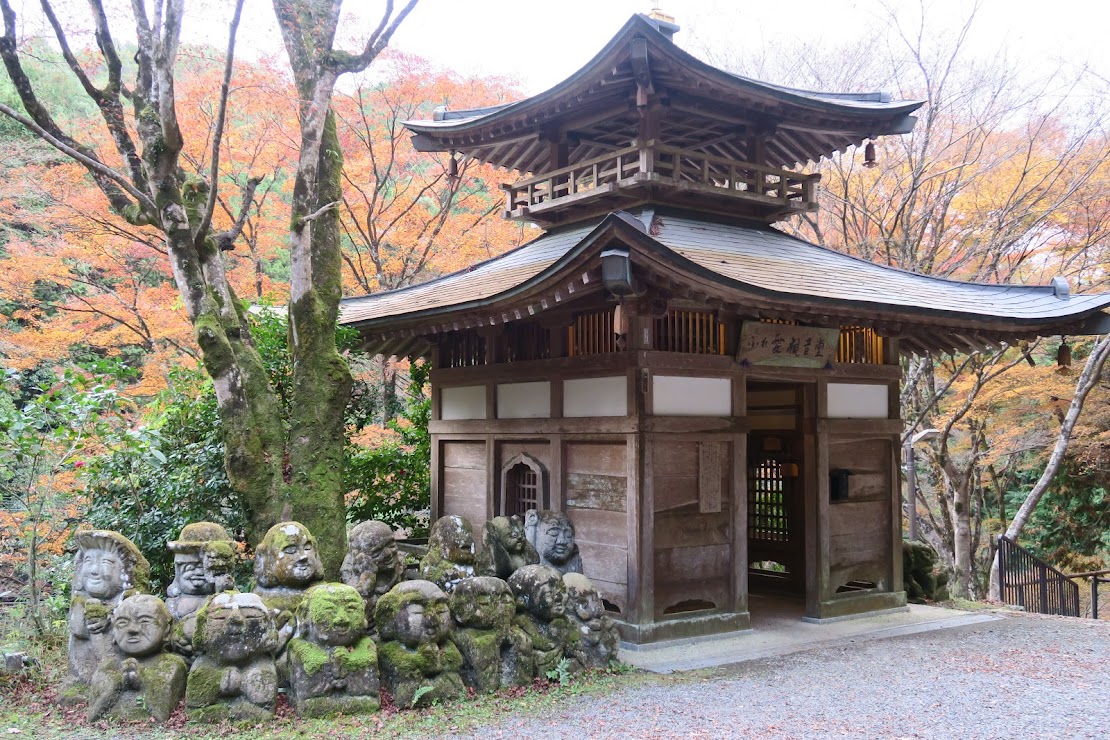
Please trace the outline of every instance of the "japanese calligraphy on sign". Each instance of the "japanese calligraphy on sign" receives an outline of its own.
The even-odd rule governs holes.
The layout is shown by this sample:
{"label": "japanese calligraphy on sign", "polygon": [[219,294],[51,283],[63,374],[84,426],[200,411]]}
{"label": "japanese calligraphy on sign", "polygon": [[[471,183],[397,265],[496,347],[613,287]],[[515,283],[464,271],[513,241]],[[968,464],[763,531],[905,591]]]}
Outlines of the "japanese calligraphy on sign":
{"label": "japanese calligraphy on sign", "polygon": [[746,321],[742,326],[740,342],[737,352],[737,360],[754,365],[769,365],[803,367],[822,367],[836,359],[840,330],[813,327]]}

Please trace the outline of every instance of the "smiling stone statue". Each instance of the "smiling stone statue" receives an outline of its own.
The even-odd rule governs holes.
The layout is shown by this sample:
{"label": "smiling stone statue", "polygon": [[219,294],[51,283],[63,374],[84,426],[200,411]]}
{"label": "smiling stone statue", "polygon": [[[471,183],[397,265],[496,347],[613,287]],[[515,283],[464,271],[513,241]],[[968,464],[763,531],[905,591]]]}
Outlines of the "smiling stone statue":
{"label": "smiling stone statue", "polygon": [[564,656],[568,642],[573,637],[566,614],[567,602],[567,590],[558,571],[546,565],[529,565],[517,570],[510,578],[508,583],[516,599],[518,613],[514,622],[531,640],[533,652],[533,676],[545,677],[549,671],[553,670]]}
{"label": "smiling stone statue", "polygon": [[429,534],[428,550],[420,565],[420,571],[422,578],[433,582],[449,593],[460,580],[475,576],[476,550],[472,525],[467,519],[456,515],[447,515],[436,521]]}
{"label": "smiling stone statue", "polygon": [[524,523],[518,515],[496,517],[485,523],[483,530],[483,550],[479,559],[478,571],[483,575],[494,576],[506,580],[518,569],[526,565],[539,563],[539,556],[532,544],[528,540]]}
{"label": "smiling stone statue", "polygon": [[379,657],[382,683],[392,695],[398,707],[427,706],[433,702],[458,698],[466,692],[459,673],[463,661],[458,649],[448,638],[452,623],[447,594],[434,583],[423,580],[413,580],[400,583],[379,599],[374,613],[380,638]]}
{"label": "smiling stone statue", "polygon": [[367,625],[363,597],[353,588],[341,583],[322,583],[309,588],[301,603],[298,615],[299,635],[290,642],[287,649],[290,667],[289,697],[298,714],[311,717],[324,717],[342,713],[348,715],[377,711],[379,707],[379,685],[377,650],[371,638],[365,634]]}
{"label": "smiling stone statue", "polygon": [[105,715],[127,720],[141,720],[150,717],[160,721],[166,721],[184,696],[188,668],[181,656],[162,652],[173,625],[170,613],[158,597],[150,595],[135,595],[124,600],[114,610],[111,622],[112,639],[116,648],[113,655],[102,661],[92,679],[89,695],[88,717],[91,722]]}
{"label": "smiling stone statue", "polygon": [[562,574],[570,572],[582,573],[582,564],[578,546],[575,541],[575,530],[573,525],[564,513],[547,510],[529,510],[526,515],[525,527],[529,540],[538,553],[540,564],[547,565],[557,570]]}
{"label": "smiling stone statue", "polygon": [[272,655],[276,642],[271,612],[257,594],[224,591],[211,597],[198,613],[194,647],[199,655],[189,672],[186,691],[186,711],[189,718],[205,722],[263,720],[273,716],[278,686],[277,670]]}
{"label": "smiling stone statue", "polygon": [[367,619],[372,622],[374,610],[378,599],[402,579],[404,572],[404,561],[398,549],[390,526],[382,522],[372,520],[359,523],[352,528],[348,540],[348,551],[343,561],[340,572],[344,583],[356,589],[364,600]]}
{"label": "smiling stone statue", "polygon": [[458,626],[450,636],[464,658],[461,676],[466,686],[482,693],[494,691],[502,687],[527,685],[531,682],[533,667],[531,641],[521,628],[513,623],[516,611],[515,600],[507,583],[499,578],[486,576],[465,579],[458,584],[450,597],[450,610]]}
{"label": "smiling stone statue", "polygon": [[83,700],[93,673],[102,661],[112,655],[112,645],[110,632],[112,611],[125,597],[147,591],[150,568],[149,563],[130,540],[116,532],[104,530],[78,532],[74,537],[77,546],[71,603],[68,616],[69,638],[68,652],[69,677],[61,690],[63,704]]}

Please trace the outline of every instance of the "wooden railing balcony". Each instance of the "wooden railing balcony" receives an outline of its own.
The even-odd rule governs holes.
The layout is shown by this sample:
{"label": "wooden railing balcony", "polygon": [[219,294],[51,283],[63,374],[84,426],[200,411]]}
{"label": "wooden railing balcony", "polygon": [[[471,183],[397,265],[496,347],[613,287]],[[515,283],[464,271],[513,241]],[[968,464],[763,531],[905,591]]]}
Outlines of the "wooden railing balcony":
{"label": "wooden railing balcony", "polygon": [[644,191],[651,190],[651,199],[697,208],[703,202],[712,210],[736,212],[740,215],[773,220],[787,215],[817,210],[816,187],[821,175],[802,173],[709,155],[704,153],[667,146],[652,140],[642,145],[635,145],[507,185],[502,186],[506,193],[506,217],[553,223],[563,220],[552,210],[578,212],[593,205],[616,205],[612,201],[628,202],[648,199]]}

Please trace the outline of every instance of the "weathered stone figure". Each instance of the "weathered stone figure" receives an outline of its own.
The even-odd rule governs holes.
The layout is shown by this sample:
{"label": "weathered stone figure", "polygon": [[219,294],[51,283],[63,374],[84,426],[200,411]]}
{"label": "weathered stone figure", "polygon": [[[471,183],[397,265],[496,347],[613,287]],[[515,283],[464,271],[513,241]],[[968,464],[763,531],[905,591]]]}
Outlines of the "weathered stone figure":
{"label": "weathered stone figure", "polygon": [[160,721],[166,721],[184,697],[188,669],[183,658],[163,651],[173,626],[173,620],[164,603],[156,596],[142,594],[128,597],[115,608],[111,621],[115,652],[101,662],[92,678],[89,694],[88,719],[93,721],[107,714],[120,719],[139,720],[151,717]]}
{"label": "weathered stone figure", "polygon": [[323,717],[338,714],[357,714],[377,711],[380,705],[377,650],[373,641],[366,633],[367,624],[363,597],[351,586],[338,583],[324,583],[310,587],[300,605],[298,616],[299,634],[287,646],[289,665],[289,698],[298,714],[311,717]]}
{"label": "weathered stone figure", "polygon": [[215,593],[230,590],[236,590],[234,571],[235,563],[238,557],[234,542],[230,541],[214,540],[204,544],[201,550],[201,558],[205,575]]}
{"label": "weathered stone figure", "polygon": [[455,515],[447,515],[436,521],[430,532],[427,553],[421,562],[420,571],[422,578],[437,584],[449,593],[459,581],[475,575],[476,551],[472,525],[465,518]]}
{"label": "weathered stone figure", "polygon": [[269,719],[273,715],[278,686],[277,672],[272,654],[276,640],[271,612],[257,594],[225,591],[212,596],[198,613],[194,647],[198,655],[188,675],[186,691],[186,712],[190,719],[209,722]]}
{"label": "weathered stone figure", "polygon": [[348,551],[343,561],[340,572],[343,582],[357,590],[364,600],[367,620],[372,623],[375,605],[381,596],[402,580],[404,572],[404,560],[398,549],[390,526],[382,522],[372,520],[359,523],[352,528],[348,540]]}
{"label": "weathered stone figure", "polygon": [[101,662],[112,655],[110,628],[112,611],[125,597],[147,591],[150,568],[149,563],[130,540],[117,532],[104,530],[78,532],[74,537],[77,547],[72,597],[68,618],[69,638],[68,649],[69,677],[61,692],[64,703],[84,699],[92,675]]}
{"label": "weathered stone figure", "polygon": [[529,565],[517,570],[510,578],[508,583],[515,597],[518,611],[515,622],[528,636],[532,643],[533,655],[533,676],[545,677],[548,671],[553,670],[565,654],[568,642],[573,636],[566,616],[567,592],[560,573],[547,565]]}
{"label": "weathered stone figure", "polygon": [[303,524],[290,521],[276,524],[268,530],[256,549],[254,570],[255,582],[253,593],[259,595],[270,608],[295,611],[306,589],[314,583],[322,579],[324,571],[319,557],[316,539]]}
{"label": "weathered stone figure", "polygon": [[450,596],[450,608],[457,625],[450,638],[462,654],[463,662],[460,674],[466,686],[480,692],[492,692],[503,686],[526,685],[531,682],[533,665],[530,639],[519,626],[513,624],[516,608],[514,597],[506,582],[496,577],[474,577],[461,581]]}
{"label": "weathered stone figure", "polygon": [[568,600],[567,612],[572,630],[578,637],[568,643],[568,655],[575,663],[577,669],[606,669],[617,657],[618,634],[611,618],[605,615],[603,596],[584,575],[577,573],[566,573],[562,579],[567,588]]}
{"label": "weathered stone figure", "polygon": [[230,550],[232,539],[223,526],[211,522],[194,522],[183,527],[178,540],[168,542],[167,547],[174,555],[175,578],[167,588],[166,606],[173,617],[179,620],[195,615],[210,595],[215,592],[215,585],[204,567],[203,550],[209,542],[225,542]]}
{"label": "weathered stone figure", "polygon": [[461,696],[466,692],[459,673],[463,661],[458,649],[448,638],[452,620],[448,606],[448,597],[436,584],[425,580],[413,580],[400,583],[379,599],[375,612],[375,619],[380,638],[379,661],[382,683],[393,696],[398,707],[425,706],[437,700],[450,700]]}
{"label": "weathered stone figure", "polygon": [[495,576],[504,580],[509,578],[513,572],[526,565],[539,563],[539,556],[532,544],[528,541],[524,523],[518,515],[496,517],[485,523],[483,531],[483,550],[480,556],[478,569],[482,575]]}
{"label": "weathered stone figure", "polygon": [[204,550],[218,543],[233,553],[231,537],[221,525],[210,522],[197,522],[186,525],[182,530],[177,540],[168,542],[167,547],[174,555],[175,578],[168,587],[165,605],[177,624],[173,641],[174,649],[188,659],[192,658],[192,641],[195,630],[195,615],[210,595],[226,588],[219,588],[204,561]]}
{"label": "weathered stone figure", "polygon": [[528,539],[539,554],[539,563],[555,568],[562,574],[570,572],[582,573],[582,564],[579,549],[575,541],[575,531],[573,525],[564,513],[547,510],[529,510],[526,515],[525,527]]}

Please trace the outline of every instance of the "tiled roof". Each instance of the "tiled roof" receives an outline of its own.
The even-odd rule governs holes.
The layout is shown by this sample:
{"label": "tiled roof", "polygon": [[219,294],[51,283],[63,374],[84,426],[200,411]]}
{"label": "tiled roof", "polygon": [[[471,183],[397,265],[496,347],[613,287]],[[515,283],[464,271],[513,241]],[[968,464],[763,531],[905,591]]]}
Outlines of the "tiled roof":
{"label": "tiled roof", "polygon": [[[849,312],[852,308],[886,312],[893,316],[942,319],[958,317],[963,323],[994,320],[1026,325],[1082,317],[1110,305],[1110,294],[1058,296],[1052,286],[997,285],[961,282],[916,274],[879,265],[803,241],[770,227],[754,224],[720,223],[681,213],[657,212],[648,235],[646,227],[635,231],[635,239],[672,264],[676,272],[694,272],[734,291],[741,303],[745,294],[755,294],[787,304],[819,302]],[[372,324],[386,330],[390,324],[490,306],[509,299],[516,288],[542,282],[544,273],[559,269],[562,260],[607,223],[639,224],[631,215],[623,213],[551,232],[513,251],[465,270],[410,288],[344,300],[341,306],[341,324]]]}

